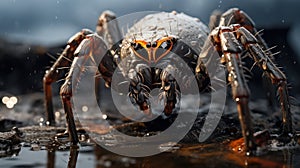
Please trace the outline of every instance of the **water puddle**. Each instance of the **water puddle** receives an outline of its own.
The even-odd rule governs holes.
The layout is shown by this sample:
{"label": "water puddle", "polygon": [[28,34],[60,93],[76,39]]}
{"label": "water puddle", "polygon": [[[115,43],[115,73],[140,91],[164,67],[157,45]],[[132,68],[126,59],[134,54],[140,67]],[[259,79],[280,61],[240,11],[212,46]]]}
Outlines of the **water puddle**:
{"label": "water puddle", "polygon": [[[27,101],[31,100],[22,98],[13,110],[1,111],[6,117],[1,119],[0,146],[0,159],[1,167],[47,167],[47,168],[60,167],[136,167],[208,167],[300,167],[300,148],[296,141],[293,145],[282,147],[277,147],[275,142],[272,141],[273,134],[268,132],[261,132],[259,136],[262,140],[268,142],[264,149],[256,156],[248,157],[242,152],[242,142],[240,128],[237,114],[234,110],[235,106],[228,104],[226,110],[232,112],[224,114],[213,134],[204,143],[199,143],[198,138],[199,132],[198,128],[202,126],[205,119],[205,114],[199,115],[189,133],[178,143],[171,141],[159,141],[155,140],[146,142],[127,139],[111,133],[116,130],[131,136],[145,138],[161,134],[156,125],[168,122],[164,119],[160,118],[147,124],[132,122],[108,116],[104,119],[110,119],[111,124],[115,127],[108,127],[104,125],[96,119],[90,116],[85,118],[87,124],[90,124],[88,129],[79,129],[80,148],[70,145],[67,134],[64,134],[65,128],[65,121],[63,113],[58,112],[58,126],[54,127],[50,126],[43,120],[43,107],[38,102],[36,107]],[[157,149],[158,153],[154,155],[141,157],[132,157],[116,154],[106,149],[111,149],[118,148],[133,152],[138,152],[136,147],[144,147],[145,151],[149,145]],[[262,123],[266,124],[267,118],[260,119],[265,114],[260,110],[268,108],[262,108],[259,104],[265,104],[260,102],[257,104],[251,103],[252,109],[260,109],[254,113],[255,121],[255,129],[262,130]],[[276,128],[276,123],[273,119],[268,126]],[[268,136],[272,136],[270,140],[263,139]],[[32,101],[37,101],[29,96],[25,96],[25,98],[31,98]],[[23,112],[23,120],[20,114],[19,110]],[[102,146],[93,142],[98,140]],[[186,125],[180,124],[179,130]],[[13,126],[18,126],[18,128],[8,129]],[[19,119],[14,121],[13,117]],[[294,110],[299,110],[298,107]],[[29,103],[31,106],[27,107]],[[23,104],[22,101],[26,100]]]}

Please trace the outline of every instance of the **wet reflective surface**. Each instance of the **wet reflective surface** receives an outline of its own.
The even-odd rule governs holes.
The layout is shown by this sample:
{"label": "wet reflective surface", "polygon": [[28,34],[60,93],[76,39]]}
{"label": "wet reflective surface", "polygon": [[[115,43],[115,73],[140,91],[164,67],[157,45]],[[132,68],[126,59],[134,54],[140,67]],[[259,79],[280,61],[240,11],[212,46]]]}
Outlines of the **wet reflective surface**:
{"label": "wet reflective surface", "polygon": [[[35,162],[48,167],[56,166],[68,166],[72,167],[76,165],[78,167],[86,166],[93,167],[157,167],[161,166],[166,167],[181,167],[185,166],[192,167],[233,167],[298,167],[300,163],[299,158],[300,151],[291,149],[278,152],[272,152],[268,155],[257,157],[247,157],[228,152],[220,151],[211,151],[208,146],[202,145],[201,146],[185,147],[181,149],[184,151],[177,150],[171,152],[167,152],[153,156],[141,158],[133,158],[117,155],[104,150],[101,148],[97,147],[85,149],[85,148],[79,150],[71,149],[69,153],[65,151],[55,151],[49,152],[43,151],[39,152],[45,158]],[[23,155],[27,154],[34,153],[25,148],[23,153],[22,151],[19,157],[24,158]],[[47,162],[40,162],[46,158],[47,158]],[[60,161],[66,162],[64,164]]]}
{"label": "wet reflective surface", "polygon": [[[1,121],[1,129],[6,129],[0,135],[0,162],[2,166],[7,167],[112,167],[181,167],[185,166],[192,167],[286,167],[296,167],[300,166],[300,149],[296,142],[288,146],[283,147],[277,146],[273,138],[276,126],[276,119],[266,116],[267,108],[265,100],[259,100],[252,102],[250,106],[254,112],[255,124],[255,128],[260,130],[263,128],[262,124],[268,123],[270,128],[271,137],[259,152],[257,156],[247,157],[242,150],[243,142],[240,131],[238,118],[234,107],[234,103],[227,104],[227,110],[233,112],[225,112],[218,126],[209,139],[202,143],[198,143],[199,126],[201,127],[206,110],[204,106],[191,130],[183,140],[179,143],[171,142],[162,142],[157,148],[163,152],[156,155],[144,157],[132,157],[124,156],[113,153],[94,143],[91,136],[101,139],[104,145],[111,147],[121,148],[125,150],[131,150],[135,153],[136,146],[148,145],[142,142],[125,142],[117,136],[113,136],[110,132],[111,128],[107,127],[102,127],[97,118],[90,117],[86,117],[90,124],[94,124],[93,129],[78,130],[81,143],[80,147],[70,145],[68,141],[68,135],[64,133],[65,129],[65,121],[60,109],[56,114],[58,126],[54,127],[47,126],[42,113],[39,114],[33,113],[34,109],[43,111],[41,104],[37,103],[28,109],[28,112],[24,112],[23,116],[28,116],[26,120],[17,121],[11,118],[18,117],[21,109],[25,109],[25,105],[36,100],[39,95],[28,95],[18,96],[19,102],[14,108],[6,110]],[[110,120],[116,126],[117,130],[132,136],[146,137],[159,133],[158,128],[150,125],[156,125],[163,122],[169,122],[162,119],[158,119],[149,125],[131,122],[115,116],[108,116],[104,119]],[[299,110],[299,106],[293,106],[293,111],[297,118]],[[18,128],[9,129],[9,124],[14,125],[18,122]],[[261,137],[268,137],[269,131],[261,133]],[[103,129],[94,129],[99,126]],[[0,107],[4,110],[4,104]]]}
{"label": "wet reflective surface", "polygon": [[269,151],[259,156],[247,157],[245,155],[231,151],[225,143],[212,143],[210,144],[179,144],[173,147],[168,151],[157,155],[146,157],[139,157],[137,158],[118,155],[110,152],[98,146],[90,145],[83,145],[79,148],[75,147],[62,147],[55,149],[48,147],[41,146],[40,148],[29,147],[23,144],[22,149],[11,156],[0,157],[1,165],[5,167],[65,167],[102,167],[156,167],[160,166],[167,167],[181,167],[185,166],[192,167],[242,167],[296,167],[300,166],[299,158],[300,154],[299,148],[284,149],[276,151]]}

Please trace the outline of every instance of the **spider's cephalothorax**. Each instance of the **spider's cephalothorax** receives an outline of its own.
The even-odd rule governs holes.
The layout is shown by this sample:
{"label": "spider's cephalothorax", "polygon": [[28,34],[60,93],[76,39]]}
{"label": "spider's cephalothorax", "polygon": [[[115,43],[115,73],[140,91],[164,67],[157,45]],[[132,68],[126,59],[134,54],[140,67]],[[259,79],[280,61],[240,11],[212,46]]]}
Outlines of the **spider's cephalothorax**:
{"label": "spider's cephalothorax", "polygon": [[[123,74],[126,78],[130,79],[129,94],[133,104],[137,104],[145,113],[149,113],[150,104],[148,99],[150,90],[156,88],[160,88],[161,92],[160,96],[165,102],[164,114],[169,115],[171,114],[180,96],[180,89],[178,85],[189,87],[189,82],[196,77],[198,78],[199,90],[202,91],[206,89],[209,85],[209,78],[204,65],[198,58],[202,47],[203,46],[209,32],[208,28],[201,22],[197,19],[181,13],[172,12],[172,13],[163,12],[146,16],[136,23],[128,31],[121,43],[120,54],[115,55],[114,58],[120,57],[119,61],[116,61]],[[193,72],[195,76],[190,76],[184,72],[185,67],[182,64],[182,62],[189,67],[189,70]],[[184,79],[184,83],[177,84],[179,83],[174,78],[174,73],[176,73],[179,79]],[[198,60],[201,71],[195,72]]]}
{"label": "spider's cephalothorax", "polygon": [[[129,79],[129,96],[132,103],[136,105],[146,114],[151,113],[151,106],[149,102],[149,92],[155,88],[159,88],[161,92],[161,97],[164,101],[164,115],[170,115],[179,99],[181,90],[178,85],[188,87],[191,79],[196,79],[200,91],[210,88],[210,80],[204,60],[209,60],[212,49],[219,54],[221,62],[226,67],[228,74],[228,81],[231,86],[233,98],[236,102],[245,143],[245,150],[250,154],[256,150],[258,144],[255,143],[248,104],[250,92],[244,76],[241,55],[246,52],[264,72],[273,84],[277,86],[280,104],[283,116],[282,139],[286,142],[291,140],[294,134],[290,109],[289,99],[285,75],[276,67],[271,58],[272,54],[255,28],[252,20],[244,12],[234,8],[222,14],[213,14],[208,29],[200,20],[181,13],[172,12],[168,13],[164,12],[148,15],[143,18],[133,25],[122,38],[115,15],[111,12],[107,11],[100,15],[96,33],[85,29],[73,36],[62,54],[50,70],[45,74],[44,81],[46,108],[49,123],[54,124],[51,89],[51,83],[58,80],[61,75],[60,67],[71,66],[70,71],[60,92],[68,123],[68,129],[71,140],[74,144],[78,144],[78,139],[71,105],[72,87],[72,78],[75,65],[79,64],[78,57],[86,59],[92,58],[97,61],[97,56],[104,55],[99,64],[97,78],[102,77],[105,81],[107,87],[112,86],[112,78],[114,71],[119,70],[124,78]],[[194,74],[190,76],[184,73],[183,61]],[[183,83],[179,83],[174,77],[176,75],[181,78]],[[72,66],[69,60],[73,61]]]}

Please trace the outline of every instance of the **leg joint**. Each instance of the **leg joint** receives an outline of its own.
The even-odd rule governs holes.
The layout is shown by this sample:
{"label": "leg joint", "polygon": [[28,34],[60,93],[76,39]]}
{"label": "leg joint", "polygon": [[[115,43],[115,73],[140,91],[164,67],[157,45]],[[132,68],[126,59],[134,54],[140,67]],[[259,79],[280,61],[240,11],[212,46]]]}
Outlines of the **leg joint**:
{"label": "leg joint", "polygon": [[68,99],[70,99],[72,96],[72,88],[70,83],[65,83],[61,86],[60,91],[60,95],[63,100]]}
{"label": "leg joint", "polygon": [[47,70],[43,78],[43,83],[47,85],[48,85],[52,84],[53,80],[51,77],[51,75],[48,75],[51,73],[48,71]]}
{"label": "leg joint", "polygon": [[232,90],[233,99],[237,101],[238,100],[242,98],[248,98],[250,97],[250,93],[248,87],[244,86],[246,87],[240,86],[235,86],[237,87],[233,87]]}

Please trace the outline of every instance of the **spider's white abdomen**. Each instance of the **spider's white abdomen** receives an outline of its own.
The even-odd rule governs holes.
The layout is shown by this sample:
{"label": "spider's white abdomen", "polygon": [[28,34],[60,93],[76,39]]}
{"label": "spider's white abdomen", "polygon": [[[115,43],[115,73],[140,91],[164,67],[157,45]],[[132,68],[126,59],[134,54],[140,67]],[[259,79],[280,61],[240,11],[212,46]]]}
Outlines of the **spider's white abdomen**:
{"label": "spider's white abdomen", "polygon": [[125,39],[130,41],[134,39],[147,41],[151,42],[156,41],[161,38],[167,36],[174,36],[181,40],[188,45],[194,48],[197,53],[200,53],[201,47],[203,46],[204,42],[207,38],[209,31],[208,27],[197,18],[192,17],[182,13],[170,12],[172,13],[164,12],[158,12],[160,13],[150,14],[146,16],[133,25],[129,30],[125,37]]}

